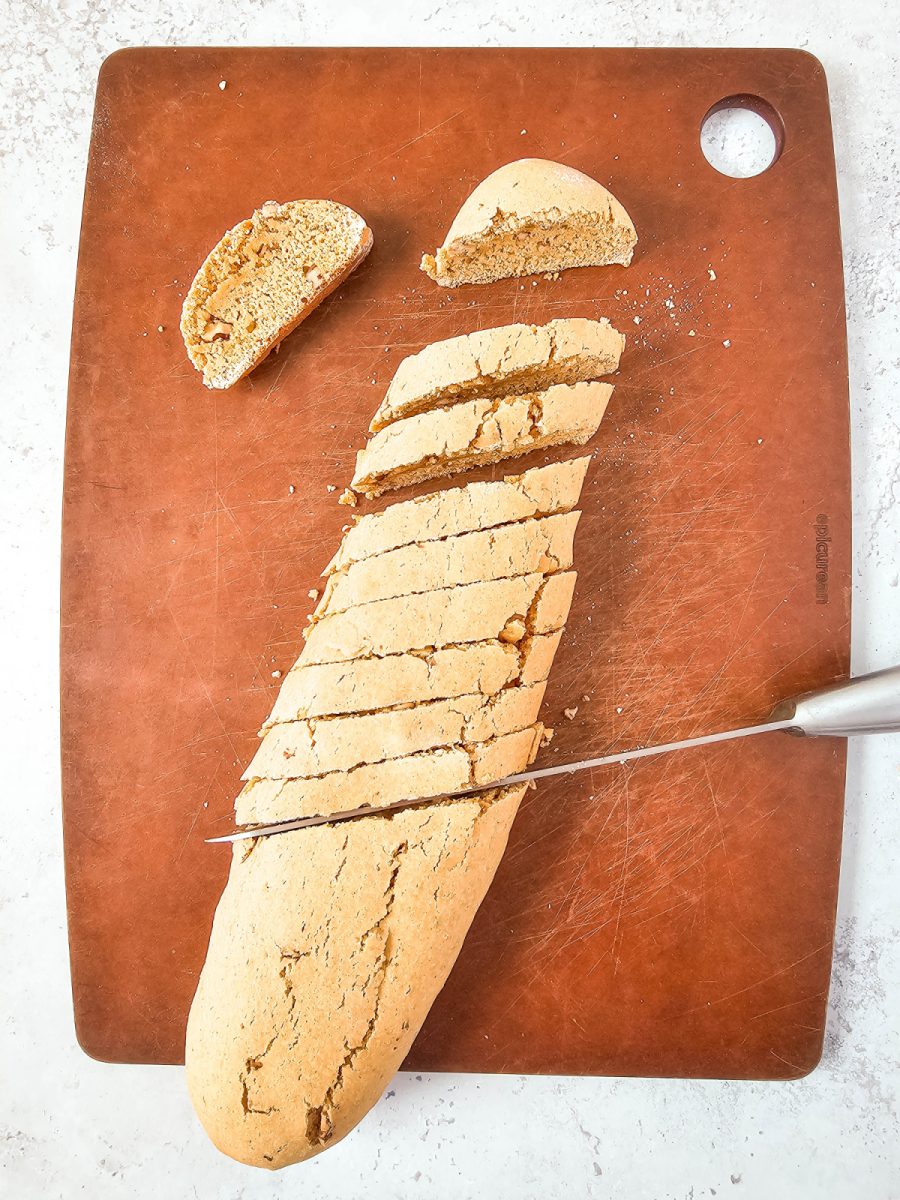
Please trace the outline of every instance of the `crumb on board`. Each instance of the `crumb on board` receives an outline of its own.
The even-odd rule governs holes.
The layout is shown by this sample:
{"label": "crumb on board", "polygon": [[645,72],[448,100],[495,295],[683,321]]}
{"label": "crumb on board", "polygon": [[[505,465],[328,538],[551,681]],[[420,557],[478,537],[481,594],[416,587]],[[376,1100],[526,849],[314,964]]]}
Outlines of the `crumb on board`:
{"label": "crumb on board", "polygon": [[276,679],[280,679],[282,674],[281,670],[277,669],[271,672],[272,678]]}
{"label": "crumb on board", "polygon": [[541,746],[544,747],[548,745],[552,742],[554,735],[554,729],[550,727],[544,727],[541,737]]}
{"label": "crumb on board", "polygon": [[219,90],[225,91],[227,85],[227,81],[223,79],[218,83]]}
{"label": "crumb on board", "polygon": [[356,493],[351,488],[346,488],[342,493],[338,500],[338,504],[347,506],[356,507],[358,501]]}
{"label": "crumb on board", "polygon": [[308,591],[308,597],[313,601],[317,601],[319,597],[319,589],[313,588]]}
{"label": "crumb on board", "polygon": [[332,484],[328,484],[326,487],[326,491],[330,494],[336,492],[336,485]]}
{"label": "crumb on board", "polygon": [[291,484],[290,484],[288,489],[289,493],[293,495],[295,492],[295,485]]}
{"label": "crumb on board", "polygon": [[578,712],[578,705],[573,707],[564,709],[564,715],[566,719],[570,721],[574,719]]}

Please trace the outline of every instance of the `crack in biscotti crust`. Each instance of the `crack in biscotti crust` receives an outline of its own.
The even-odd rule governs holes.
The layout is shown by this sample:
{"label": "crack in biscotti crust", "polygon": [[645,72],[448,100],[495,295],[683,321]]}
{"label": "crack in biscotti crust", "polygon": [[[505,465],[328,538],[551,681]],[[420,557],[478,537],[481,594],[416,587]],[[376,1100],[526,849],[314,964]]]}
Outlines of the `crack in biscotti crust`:
{"label": "crack in biscotti crust", "polygon": [[375,813],[348,824],[259,839],[254,853],[243,861],[235,849],[230,876],[214,919],[210,946],[188,1022],[186,1046],[187,1082],[198,1114],[217,1147],[244,1163],[275,1169],[309,1157],[340,1139],[360,1120],[400,1064],[451,967],[500,858],[510,826],[525,789],[522,785],[462,801],[428,803],[403,812]]}

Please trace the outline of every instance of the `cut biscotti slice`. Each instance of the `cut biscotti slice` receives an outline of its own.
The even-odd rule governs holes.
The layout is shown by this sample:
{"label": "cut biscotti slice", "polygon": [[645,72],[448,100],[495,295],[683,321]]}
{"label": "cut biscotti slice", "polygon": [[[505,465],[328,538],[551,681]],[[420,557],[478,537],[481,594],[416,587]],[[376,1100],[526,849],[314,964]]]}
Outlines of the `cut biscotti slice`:
{"label": "cut biscotti slice", "polygon": [[546,574],[571,568],[573,559],[573,543],[580,512],[576,511],[458,535],[438,541],[414,543],[356,563],[344,571],[330,574],[313,619],[373,601],[451,586],[539,572]]}
{"label": "cut biscotti slice", "polygon": [[510,687],[489,698],[479,693],[390,709],[368,714],[305,720],[277,725],[266,734],[243,776],[242,780],[304,778],[350,769],[361,764],[384,761],[439,747],[482,742],[535,724],[546,685],[543,681],[526,687]]}
{"label": "cut biscotti slice", "polygon": [[215,914],[209,948],[187,1024],[186,1067],[191,1100],[210,1138],[221,1151],[246,1164],[274,1169],[311,1157],[347,1134],[375,1103],[402,1062],[457,957],[469,927],[500,861],[524,785],[481,796],[256,840],[249,854],[245,845],[235,846],[228,882]]}
{"label": "cut biscotti slice", "polygon": [[[553,585],[553,594],[568,584],[570,595],[576,573],[567,572],[545,577],[539,573],[454,587],[374,602],[324,617],[308,629],[306,645],[298,661],[304,665],[336,662],[494,639],[515,643],[529,633],[555,632],[565,621],[565,615],[553,624],[532,621],[531,614],[536,611],[543,591]],[[566,581],[562,586],[554,581]]]}
{"label": "cut biscotti slice", "polygon": [[399,420],[376,433],[358,455],[352,485],[353,490],[369,497],[425,480],[528,454],[538,449],[567,444],[583,445],[596,433],[614,387],[608,383],[581,383],[553,386],[543,391],[498,398],[481,398]]}
{"label": "cut biscotti slice", "polygon": [[378,808],[406,800],[414,800],[490,784],[523,770],[535,757],[544,732],[543,725],[537,725],[500,736],[483,743],[438,748],[315,777],[296,779],[256,779],[246,783],[235,802],[235,820],[241,825],[275,822],[310,816],[328,816],[361,808]]}
{"label": "cut biscotti slice", "polygon": [[355,562],[416,542],[436,540],[476,530],[572,510],[578,502],[590,458],[584,457],[536,468],[495,481],[473,483],[461,487],[449,488],[410,500],[394,503],[381,512],[359,516],[345,533],[337,552],[322,575],[345,569]]}
{"label": "cut biscotti slice", "polygon": [[475,693],[490,697],[511,684],[539,682],[547,678],[563,630],[552,633],[527,637],[517,644],[495,641],[478,642],[429,651],[402,653],[380,658],[357,659],[347,662],[304,666],[302,661],[288,672],[271,713],[260,734],[275,725],[300,719],[382,710],[409,703],[424,702]]}
{"label": "cut biscotti slice", "polygon": [[618,263],[629,266],[637,237],[633,222],[620,202],[596,180],[572,167],[544,159],[522,159],[499,168],[479,184],[464,203],[436,254],[422,256],[421,269],[440,285],[452,287],[465,283],[483,283],[540,272],[553,273],[574,267]]}
{"label": "cut biscotti slice", "polygon": [[229,388],[248,373],[361,263],[372,247],[372,233],[361,216],[344,205],[330,200],[301,200],[280,204],[271,200],[222,237],[200,268],[184,301],[180,328],[189,357],[209,388]]}
{"label": "cut biscotti slice", "polygon": [[606,319],[562,318],[541,326],[518,323],[474,332],[431,344],[400,363],[369,429],[374,432],[403,417],[454,404],[461,399],[536,391],[557,383],[572,383],[594,379],[617,370],[626,339]]}

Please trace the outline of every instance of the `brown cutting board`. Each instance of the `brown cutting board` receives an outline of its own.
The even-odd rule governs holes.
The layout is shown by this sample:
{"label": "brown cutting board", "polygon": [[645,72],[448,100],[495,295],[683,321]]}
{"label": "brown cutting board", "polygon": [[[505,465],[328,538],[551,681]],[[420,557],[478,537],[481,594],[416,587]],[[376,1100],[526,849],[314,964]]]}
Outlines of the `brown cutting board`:
{"label": "brown cutting board", "polygon": [[[66,455],[62,616],[63,791],[71,963],[78,1038],[88,1054],[123,1062],[180,1062],[185,1021],[230,852],[202,840],[227,828],[233,798],[283,674],[297,657],[312,590],[349,514],[336,504],[369,420],[401,358],[431,341],[507,321],[607,315],[629,337],[611,406],[595,442],[577,543],[578,593],[543,711],[558,732],[542,763],[691,735],[762,718],[777,699],[845,675],[849,656],[850,533],[847,380],[840,238],[826,81],[817,60],[794,50],[142,50],[114,54],[101,71],[88,172],[75,308]],[[789,1078],[811,1070],[821,1053],[840,854],[845,745],[775,735],[545,783],[525,801],[498,876],[407,1063],[417,1069]],[[180,304],[198,265],[220,234],[267,198],[334,197],[364,213],[376,236],[371,257],[251,378],[225,394],[206,391],[187,361],[178,331]],[[418,271],[472,186],[503,162],[531,154],[564,161],[606,182],[631,212],[641,235],[633,265],[444,291]],[[719,176],[700,153],[700,121],[723,96],[763,96],[784,122],[783,154],[770,170],[748,181]]]}

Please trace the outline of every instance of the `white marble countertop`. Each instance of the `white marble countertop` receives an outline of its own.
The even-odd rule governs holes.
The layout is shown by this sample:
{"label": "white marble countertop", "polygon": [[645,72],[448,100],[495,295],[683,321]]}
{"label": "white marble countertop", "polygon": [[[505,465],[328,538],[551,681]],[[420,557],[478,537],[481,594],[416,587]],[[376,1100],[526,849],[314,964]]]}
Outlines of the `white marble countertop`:
{"label": "white marble countertop", "polygon": [[847,273],[855,472],[854,670],[900,662],[900,321],[900,103],[897,26],[882,0],[801,0],[740,5],[721,0],[614,3],[610,0],[460,0],[448,3],[239,0],[228,6],[193,0],[33,0],[0,9],[2,259],[0,270],[7,370],[0,415],[0,635],[3,639],[0,735],[7,773],[6,834],[0,841],[0,940],[4,979],[1,989],[0,1194],[21,1200],[58,1197],[333,1197],[626,1197],[633,1200],[714,1196],[888,1200],[900,1196],[900,882],[900,736],[873,739],[851,748],[843,874],[827,1041],[823,1063],[810,1077],[793,1084],[400,1075],[375,1111],[349,1139],[312,1163],[271,1176],[236,1165],[215,1152],[192,1117],[179,1068],[121,1068],[91,1062],[76,1046],[70,1005],[59,812],[57,661],[59,522],[69,331],[82,192],[95,82],[101,59],[120,46],[142,44],[546,44],[794,46],[808,48],[824,62],[832,95]]}

